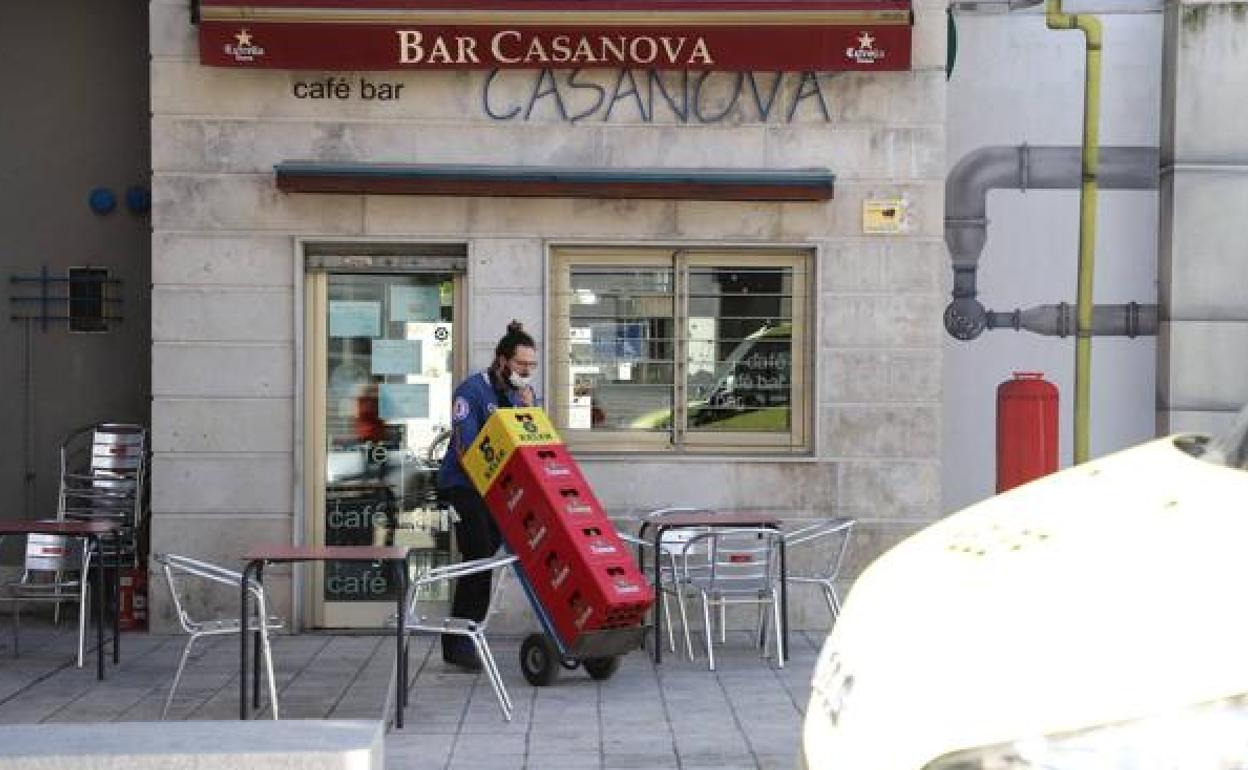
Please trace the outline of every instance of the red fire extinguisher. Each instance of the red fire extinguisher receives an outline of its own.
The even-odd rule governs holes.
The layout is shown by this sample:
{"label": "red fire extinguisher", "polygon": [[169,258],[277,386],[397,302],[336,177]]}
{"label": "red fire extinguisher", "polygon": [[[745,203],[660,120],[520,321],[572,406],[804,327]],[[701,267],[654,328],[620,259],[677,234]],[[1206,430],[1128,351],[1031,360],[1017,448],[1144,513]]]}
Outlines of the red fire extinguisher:
{"label": "red fire extinguisher", "polygon": [[147,571],[145,567],[139,566],[123,569],[120,578],[120,602],[118,622],[121,630],[145,630],[147,626]]}
{"label": "red fire extinguisher", "polygon": [[1058,465],[1058,389],[1054,384],[1044,380],[1041,372],[1014,372],[1013,379],[999,384],[997,391],[997,476],[996,491],[1000,493],[1055,471]]}

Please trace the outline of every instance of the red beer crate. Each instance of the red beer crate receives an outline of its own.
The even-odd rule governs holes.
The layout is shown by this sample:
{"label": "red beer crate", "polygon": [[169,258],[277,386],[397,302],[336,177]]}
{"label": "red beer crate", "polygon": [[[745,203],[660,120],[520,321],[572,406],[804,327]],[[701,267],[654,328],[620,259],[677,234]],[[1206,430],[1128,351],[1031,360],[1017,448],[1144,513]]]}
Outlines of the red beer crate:
{"label": "red beer crate", "polygon": [[569,646],[574,645],[580,635],[587,632],[639,626],[654,599],[652,591],[630,557],[589,564],[580,559],[577,554],[550,548],[545,551],[527,571],[558,632]]}

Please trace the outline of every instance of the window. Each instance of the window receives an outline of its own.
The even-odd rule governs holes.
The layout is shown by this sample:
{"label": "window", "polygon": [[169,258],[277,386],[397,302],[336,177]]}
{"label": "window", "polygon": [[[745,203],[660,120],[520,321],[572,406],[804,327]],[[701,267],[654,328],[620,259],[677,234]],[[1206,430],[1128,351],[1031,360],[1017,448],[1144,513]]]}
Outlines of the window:
{"label": "window", "polygon": [[68,313],[69,331],[74,332],[108,332],[108,320],[115,320],[106,305],[115,301],[106,289],[111,283],[108,270],[101,268],[76,267],[68,269]]}
{"label": "window", "polygon": [[575,447],[608,451],[634,450],[751,451],[797,452],[808,450],[811,386],[808,380],[810,254],[790,251],[576,249],[558,250],[552,261],[552,315],[549,339],[553,372],[548,402],[557,425]]}

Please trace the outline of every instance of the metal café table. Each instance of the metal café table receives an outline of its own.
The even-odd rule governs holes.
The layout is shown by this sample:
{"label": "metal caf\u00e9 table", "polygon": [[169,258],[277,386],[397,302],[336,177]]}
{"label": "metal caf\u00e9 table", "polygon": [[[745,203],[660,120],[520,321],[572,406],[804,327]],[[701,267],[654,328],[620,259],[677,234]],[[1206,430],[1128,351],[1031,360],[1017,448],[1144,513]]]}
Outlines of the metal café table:
{"label": "metal caf\u00e9 table", "polygon": [[[115,542],[121,527],[120,522],[101,520],[22,520],[0,519],[0,535],[37,534],[57,535],[87,540],[96,556],[95,563],[96,575],[100,591],[96,601],[97,657],[97,678],[102,681],[105,677],[104,607],[106,603],[104,593],[105,580],[104,551],[102,544],[105,539],[111,539]],[[111,587],[113,638],[113,663],[119,663],[120,638],[119,615],[120,566],[116,563],[111,568],[112,576]]]}
{"label": "metal caf\u00e9 table", "polygon": [[[247,696],[249,611],[249,581],[254,579],[257,585],[262,585],[264,565],[274,563],[343,561],[400,563],[401,583],[397,598],[395,722],[396,729],[403,728],[403,709],[406,701],[407,661],[405,640],[406,602],[409,585],[408,547],[259,545],[251,549],[244,557],[247,563],[240,582],[241,603],[240,624],[240,720],[249,719],[249,700]],[[252,680],[252,699],[258,708],[260,700],[259,639],[258,633],[253,641],[253,655],[256,659]]]}
{"label": "metal caf\u00e9 table", "polygon": [[[723,528],[756,527],[780,530],[782,521],[773,514],[750,512],[718,512],[708,510],[704,511],[683,511],[644,519],[639,529],[639,538],[645,539],[648,530],[653,529],[654,560],[652,582],[655,587],[654,628],[654,663],[661,663],[662,651],[661,641],[664,593],[660,585],[660,576],[663,534],[669,530],[683,528]],[[784,539],[779,539],[780,572],[781,632],[785,650],[789,649],[787,602],[787,574],[786,551]],[[644,571],[644,553],[639,551],[639,560]]]}

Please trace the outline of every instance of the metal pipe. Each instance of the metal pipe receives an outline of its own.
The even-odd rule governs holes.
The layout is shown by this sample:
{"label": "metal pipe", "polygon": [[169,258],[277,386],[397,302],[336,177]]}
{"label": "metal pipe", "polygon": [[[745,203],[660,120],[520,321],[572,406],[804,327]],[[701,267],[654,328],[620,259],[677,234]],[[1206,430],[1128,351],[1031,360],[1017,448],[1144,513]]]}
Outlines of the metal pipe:
{"label": "metal pipe", "polygon": [[[945,241],[950,253],[954,275],[952,299],[945,312],[945,327],[951,335],[960,340],[974,339],[987,328],[986,309],[977,299],[976,274],[979,259],[986,242],[988,221],[986,212],[988,192],[995,189],[1077,189],[1081,183],[1081,149],[1075,146],[1021,146],[985,146],[964,156],[948,173],[946,185]],[[1100,186],[1107,189],[1134,190],[1155,190],[1158,186],[1160,154],[1156,147],[1103,147],[1100,156]]]}
{"label": "metal pipe", "polygon": [[1046,25],[1053,30],[1080,30],[1085,36],[1085,75],[1080,200],[1079,255],[1077,288],[1073,463],[1078,465],[1088,459],[1089,443],[1091,357],[1091,333],[1093,310],[1093,286],[1097,213],[1097,176],[1098,172],[1100,81],[1102,36],[1101,22],[1093,16],[1062,13],[1060,0],[1046,0]]}
{"label": "metal pipe", "polygon": [[[1067,302],[1036,306],[1007,312],[987,311],[987,330],[1004,329],[1025,330],[1046,336],[1069,337],[1077,332],[1075,308]],[[1131,338],[1139,336],[1156,336],[1158,327],[1158,306],[1154,304],[1142,304],[1132,303],[1094,305],[1091,329],[1092,336],[1125,336]]]}

